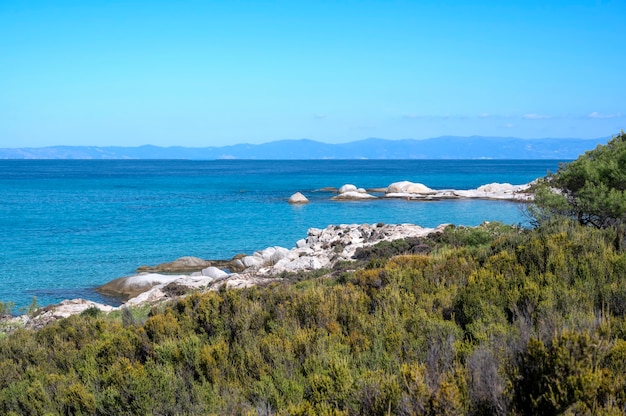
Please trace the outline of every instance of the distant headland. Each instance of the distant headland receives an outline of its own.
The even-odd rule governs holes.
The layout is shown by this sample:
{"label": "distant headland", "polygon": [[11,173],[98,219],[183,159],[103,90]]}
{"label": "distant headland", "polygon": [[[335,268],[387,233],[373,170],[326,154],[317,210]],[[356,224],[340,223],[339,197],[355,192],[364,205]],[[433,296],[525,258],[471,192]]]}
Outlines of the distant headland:
{"label": "distant headland", "polygon": [[183,147],[179,146],[163,147],[148,145],[135,147],[97,146],[57,146],[34,148],[0,148],[0,159],[170,159],[203,160],[235,159],[250,160],[296,160],[319,159],[519,159],[523,160],[540,159],[572,160],[587,151],[607,142],[610,138],[585,139],[565,138],[524,139],[508,137],[491,137],[473,136],[469,137],[444,136],[435,138],[420,140],[411,139],[393,140],[373,138],[345,143],[331,144],[306,139],[274,141],[262,144],[241,144],[217,147]]}

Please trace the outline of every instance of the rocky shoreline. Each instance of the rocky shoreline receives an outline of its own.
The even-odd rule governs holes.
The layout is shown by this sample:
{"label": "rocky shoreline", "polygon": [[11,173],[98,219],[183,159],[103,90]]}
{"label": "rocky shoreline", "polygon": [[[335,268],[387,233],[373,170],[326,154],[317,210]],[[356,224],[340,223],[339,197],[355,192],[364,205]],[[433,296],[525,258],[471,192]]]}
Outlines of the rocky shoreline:
{"label": "rocky shoreline", "polygon": [[39,328],[51,322],[77,314],[91,308],[96,308],[106,313],[128,307],[157,303],[173,299],[191,291],[204,291],[217,290],[224,286],[231,288],[243,288],[283,280],[287,274],[331,268],[340,261],[352,261],[357,249],[374,245],[383,241],[391,241],[413,237],[424,237],[432,233],[442,232],[447,223],[434,228],[426,228],[411,224],[343,224],[329,226],[323,229],[309,228],[306,238],[299,240],[293,248],[269,247],[249,255],[239,255],[230,260],[215,261],[205,260],[194,257],[185,257],[157,266],[141,266],[136,275],[116,279],[98,288],[100,292],[126,299],[125,303],[116,307],[82,299],[65,300],[59,304],[46,306],[33,314],[3,319],[4,332],[9,332],[17,327]]}
{"label": "rocky shoreline", "polygon": [[[239,255],[229,260],[206,260],[194,257],[184,257],[161,265],[138,267],[136,275],[118,278],[98,288],[99,292],[125,301],[118,307],[81,299],[73,299],[41,308],[34,314],[0,318],[5,332],[21,327],[38,328],[50,322],[77,314],[91,308],[96,308],[106,313],[122,308],[156,303],[172,299],[194,290],[206,291],[217,290],[222,287],[241,288],[282,280],[286,274],[332,268],[339,261],[352,261],[357,248],[374,245],[382,241],[390,241],[413,237],[423,237],[435,232],[441,232],[446,225],[441,225],[435,228],[425,228],[411,224],[356,224],[346,225],[329,225],[324,229],[310,228],[305,239],[299,240],[294,248],[269,247],[249,255]],[[329,199],[340,201],[384,199],[402,199],[410,201],[430,201],[474,198],[525,202],[533,200],[532,183],[521,185],[493,183],[469,190],[434,190],[420,183],[403,181],[393,183],[384,188],[359,188],[351,184],[344,185],[339,188],[325,188],[318,191],[336,194]],[[288,201],[293,204],[302,204],[310,202],[305,195],[297,191]]]}

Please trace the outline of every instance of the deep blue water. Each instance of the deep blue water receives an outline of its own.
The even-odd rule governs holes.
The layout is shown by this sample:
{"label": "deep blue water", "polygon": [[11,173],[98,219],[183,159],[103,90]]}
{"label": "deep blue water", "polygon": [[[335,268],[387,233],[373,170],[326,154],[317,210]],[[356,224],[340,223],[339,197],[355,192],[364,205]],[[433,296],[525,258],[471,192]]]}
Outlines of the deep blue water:
{"label": "deep blue water", "polygon": [[[411,202],[396,200],[337,202],[328,200],[333,195],[318,189],[351,183],[364,188],[383,187],[400,180],[419,182],[436,189],[471,189],[490,182],[526,183],[558,168],[558,161],[437,160],[385,161],[63,161],[0,160],[0,301],[14,301],[17,308],[26,306],[36,295],[40,304],[56,303],[63,299],[79,297],[103,301],[93,288],[115,278],[131,274],[138,266],[166,262],[187,255],[211,259],[229,258],[238,253],[249,253],[275,244],[291,248],[298,239],[305,237],[308,228],[343,223],[414,223],[429,227],[444,223],[476,225],[486,220],[516,224],[525,222],[519,203],[497,201],[461,200],[430,202]],[[304,206],[291,206],[286,201],[295,191],[302,191],[312,202]]]}

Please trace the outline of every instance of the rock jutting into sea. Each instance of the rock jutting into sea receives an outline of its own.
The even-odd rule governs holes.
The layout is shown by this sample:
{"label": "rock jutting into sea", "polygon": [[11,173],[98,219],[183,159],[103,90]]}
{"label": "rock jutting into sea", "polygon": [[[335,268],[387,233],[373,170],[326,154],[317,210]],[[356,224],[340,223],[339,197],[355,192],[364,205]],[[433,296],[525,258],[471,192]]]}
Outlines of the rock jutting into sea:
{"label": "rock jutting into sea", "polygon": [[[340,200],[389,199],[403,199],[411,201],[433,201],[447,199],[466,199],[470,198],[481,199],[504,200],[524,202],[534,200],[534,195],[529,191],[533,183],[518,185],[514,185],[507,183],[494,183],[483,185],[475,189],[465,190],[448,189],[440,190],[432,189],[421,183],[415,183],[408,181],[403,181],[390,184],[387,188],[374,188],[366,190],[351,184],[344,185],[339,188],[336,196],[331,197],[332,200]],[[379,197],[370,193],[378,193],[383,194]],[[326,189],[335,189],[333,188],[323,188]]]}
{"label": "rock jutting into sea", "polygon": [[[284,273],[332,268],[339,261],[352,261],[357,249],[374,245],[382,241],[391,241],[412,237],[423,237],[436,232],[442,232],[447,223],[434,228],[426,228],[411,224],[346,224],[342,225],[331,225],[323,229],[313,228],[308,230],[307,237],[296,242],[296,246],[291,249],[280,247],[269,247],[246,256],[239,255],[230,260],[219,262],[230,265],[229,270],[239,270],[231,273],[214,266],[210,266],[188,274],[166,274],[151,272],[141,272],[136,275],[118,278],[98,288],[99,292],[128,299],[121,307],[114,307],[80,299],[67,300],[55,305],[48,306],[32,317],[24,315],[12,319],[21,326],[37,328],[57,319],[80,313],[90,308],[97,308],[106,313],[124,307],[150,304],[175,298],[193,290],[216,290],[223,286],[231,288],[243,288],[282,280]],[[157,266],[139,268],[143,270],[181,270],[178,266],[171,268],[174,264],[184,267],[198,267],[216,262],[186,257],[176,261]]]}
{"label": "rock jutting into sea", "polygon": [[[208,269],[187,275],[162,275],[147,273],[120,278],[101,286],[98,290],[107,294],[125,297],[134,296],[127,300],[125,305],[135,305],[159,300],[168,297],[167,287],[171,285],[192,289],[216,289],[223,285],[230,287],[246,287],[276,280],[281,273],[330,268],[339,261],[350,261],[358,248],[373,245],[383,241],[391,241],[411,237],[420,237],[443,230],[445,225],[432,229],[410,224],[391,225],[385,224],[345,225],[329,226],[324,229],[311,228],[308,232],[307,238],[299,240],[291,250],[281,247],[269,247],[246,256],[238,256],[230,261],[230,270],[238,270],[233,273],[219,273],[213,268],[210,274]],[[141,287],[141,293],[137,293]]]}

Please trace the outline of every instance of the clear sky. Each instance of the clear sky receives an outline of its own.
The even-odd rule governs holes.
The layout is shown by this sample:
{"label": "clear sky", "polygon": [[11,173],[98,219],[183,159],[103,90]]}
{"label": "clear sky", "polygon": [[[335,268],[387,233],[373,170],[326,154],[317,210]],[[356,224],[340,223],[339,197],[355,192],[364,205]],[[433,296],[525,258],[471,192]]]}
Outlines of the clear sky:
{"label": "clear sky", "polygon": [[626,127],[626,0],[553,1],[549,0],[501,1],[298,1],[126,1],[0,0],[0,147],[34,147],[54,145],[158,145],[211,146],[306,138],[333,144],[372,137],[396,139],[460,135],[511,136],[525,138],[557,137],[594,138],[614,135]]}

